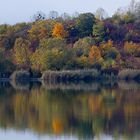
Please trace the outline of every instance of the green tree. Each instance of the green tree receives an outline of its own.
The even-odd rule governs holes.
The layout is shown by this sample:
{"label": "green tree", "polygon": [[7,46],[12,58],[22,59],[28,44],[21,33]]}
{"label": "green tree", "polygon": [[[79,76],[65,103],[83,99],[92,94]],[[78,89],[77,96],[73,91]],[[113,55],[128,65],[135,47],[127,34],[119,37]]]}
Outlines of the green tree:
{"label": "green tree", "polygon": [[2,25],[0,25],[0,34],[3,34],[7,32],[8,25],[4,24]]}
{"label": "green tree", "polygon": [[43,38],[45,39],[42,39],[39,45],[41,47],[51,49],[56,47],[57,48],[61,47],[59,48],[65,48],[66,46],[66,41],[64,39],[58,38],[47,38],[49,39]]}
{"label": "green tree", "polygon": [[45,39],[41,40],[40,45],[40,46],[33,54],[31,58],[32,66],[33,69],[36,69],[42,71],[50,69],[56,70],[63,69],[67,68],[72,67],[72,63],[71,62],[73,61],[72,57],[74,56],[72,50],[73,49],[67,48],[67,47],[66,43],[64,39],[54,38],[48,38],[50,39]]}
{"label": "green tree", "polygon": [[4,50],[0,49],[0,73],[5,73],[9,72],[7,73],[11,72],[10,73],[14,71],[16,67],[15,66],[12,61],[12,58],[9,57],[11,56],[7,57],[6,58],[5,54]]}
{"label": "green tree", "polygon": [[90,48],[91,48],[91,46],[95,45],[95,40],[91,37],[87,37],[80,39],[76,42],[75,41],[74,47],[75,48],[73,48],[77,56],[83,56],[81,55],[88,56]]}
{"label": "green tree", "polygon": [[82,37],[88,36],[92,35],[92,31],[93,25],[95,22],[95,18],[93,14],[91,13],[83,13],[85,14],[80,14],[78,18],[77,16],[76,22],[76,26],[79,32],[79,36]]}
{"label": "green tree", "polygon": [[63,49],[58,48],[54,48],[50,49],[41,47],[42,48],[38,48],[32,56],[31,59],[32,67],[33,69],[42,71],[47,70],[58,70],[63,69],[64,66],[66,62],[65,57],[66,59],[65,54],[65,53]]}
{"label": "green tree", "polygon": [[100,43],[104,41],[105,41],[105,32],[104,23],[102,22],[97,22],[97,24],[93,26],[93,36],[95,39],[96,43]]}

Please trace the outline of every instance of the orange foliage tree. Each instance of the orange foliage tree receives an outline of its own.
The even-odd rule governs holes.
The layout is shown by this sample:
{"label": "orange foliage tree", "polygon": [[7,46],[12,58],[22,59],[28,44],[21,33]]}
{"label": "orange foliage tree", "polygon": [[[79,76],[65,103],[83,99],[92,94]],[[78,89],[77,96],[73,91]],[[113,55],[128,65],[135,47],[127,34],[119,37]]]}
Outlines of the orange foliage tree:
{"label": "orange foliage tree", "polygon": [[92,46],[89,53],[89,60],[91,64],[95,64],[100,63],[103,59],[102,60],[100,49],[96,46]]}
{"label": "orange foliage tree", "polygon": [[56,23],[53,29],[52,34],[53,37],[62,38],[64,38],[68,36],[68,32],[64,29],[64,26],[60,23]]}
{"label": "orange foliage tree", "polygon": [[39,40],[45,37],[46,35],[47,37],[47,30],[45,26],[46,26],[46,22],[44,21],[40,21],[36,22],[36,23],[32,25],[30,30],[28,30],[29,38],[32,40]]}
{"label": "orange foliage tree", "polygon": [[102,55],[106,55],[104,54],[109,51],[113,46],[113,41],[111,40],[107,40],[109,41],[100,45]]}

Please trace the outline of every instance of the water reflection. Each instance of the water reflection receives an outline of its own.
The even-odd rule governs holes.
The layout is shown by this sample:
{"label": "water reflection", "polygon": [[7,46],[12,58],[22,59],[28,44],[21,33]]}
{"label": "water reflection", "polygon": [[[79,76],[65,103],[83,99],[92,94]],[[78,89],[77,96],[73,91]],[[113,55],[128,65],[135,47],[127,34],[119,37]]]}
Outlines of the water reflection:
{"label": "water reflection", "polygon": [[59,84],[53,83],[43,83],[41,86],[41,83],[14,83],[10,84],[5,82],[0,84],[0,127],[1,129],[0,134],[0,138],[2,138],[2,130],[5,130],[5,134],[10,136],[8,137],[12,139],[11,132],[7,131],[10,129],[13,135],[25,136],[25,133],[20,133],[25,131],[27,136],[30,135],[30,140],[34,139],[38,139],[38,137],[49,139],[73,139],[132,139],[140,139],[139,132],[140,134],[140,84],[132,81],[128,83],[122,81],[118,82],[120,83],[114,82],[107,81],[109,82],[87,83],[66,83],[68,84],[60,83]]}

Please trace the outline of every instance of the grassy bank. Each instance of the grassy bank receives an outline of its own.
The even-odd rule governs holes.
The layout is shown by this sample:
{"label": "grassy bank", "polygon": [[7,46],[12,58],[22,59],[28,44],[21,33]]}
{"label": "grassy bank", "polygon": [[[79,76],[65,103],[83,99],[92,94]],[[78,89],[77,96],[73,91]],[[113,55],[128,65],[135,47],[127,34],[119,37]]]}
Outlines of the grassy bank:
{"label": "grassy bank", "polygon": [[59,81],[57,82],[66,81],[79,81],[84,80],[82,81],[96,80],[100,78],[100,71],[93,69],[91,70],[73,70],[57,71],[45,71],[42,76],[42,80],[52,82]]}
{"label": "grassy bank", "polygon": [[125,81],[133,80],[140,81],[140,69],[124,69],[119,71],[115,69],[107,69],[99,70],[93,69],[89,69],[87,70],[78,70],[62,71],[48,71],[44,72],[42,76],[42,80],[50,82],[60,82],[65,81],[63,82],[70,81],[88,81],[105,80],[127,80]]}

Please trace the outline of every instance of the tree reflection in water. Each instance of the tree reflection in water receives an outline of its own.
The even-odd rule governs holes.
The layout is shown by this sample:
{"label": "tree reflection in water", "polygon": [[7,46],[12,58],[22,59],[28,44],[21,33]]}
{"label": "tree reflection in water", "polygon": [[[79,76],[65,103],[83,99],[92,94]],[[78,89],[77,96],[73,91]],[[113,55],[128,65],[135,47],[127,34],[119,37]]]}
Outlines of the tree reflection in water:
{"label": "tree reflection in water", "polygon": [[94,136],[99,137],[103,135],[109,135],[115,138],[119,138],[120,136],[131,139],[135,137],[138,139],[140,138],[138,135],[140,132],[140,84],[132,82],[126,84],[126,83],[121,81],[118,83],[103,82],[93,83],[89,83],[61,84],[63,83],[55,84],[43,83],[43,86],[39,83],[28,83],[29,85],[26,84],[24,88],[22,84],[12,86],[8,83],[0,83],[0,125],[1,129],[6,129],[10,128],[23,131],[28,129],[40,135],[75,135],[79,138],[93,138]]}

